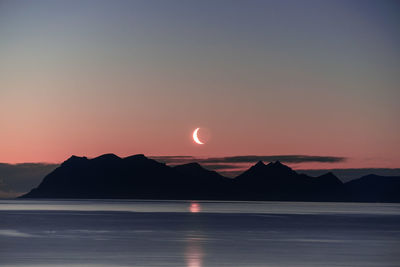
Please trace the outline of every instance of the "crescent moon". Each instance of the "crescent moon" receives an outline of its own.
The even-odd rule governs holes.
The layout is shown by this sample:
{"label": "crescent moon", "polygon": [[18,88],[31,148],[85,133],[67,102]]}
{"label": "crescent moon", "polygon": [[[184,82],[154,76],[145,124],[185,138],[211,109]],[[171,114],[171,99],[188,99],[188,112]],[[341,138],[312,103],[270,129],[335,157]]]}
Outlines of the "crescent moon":
{"label": "crescent moon", "polygon": [[204,143],[199,140],[198,135],[197,135],[200,128],[196,128],[193,133],[193,139],[196,143],[201,145],[204,144]]}

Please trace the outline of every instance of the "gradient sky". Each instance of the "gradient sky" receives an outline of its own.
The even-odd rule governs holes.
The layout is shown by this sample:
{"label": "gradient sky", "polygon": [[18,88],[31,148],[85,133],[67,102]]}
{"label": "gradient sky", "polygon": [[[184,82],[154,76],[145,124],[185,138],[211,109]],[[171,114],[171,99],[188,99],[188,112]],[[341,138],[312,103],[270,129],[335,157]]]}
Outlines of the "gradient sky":
{"label": "gradient sky", "polygon": [[[344,157],[349,159],[332,167],[400,167],[400,5],[398,1],[143,1],[8,1],[0,0],[0,162],[61,162],[73,154],[91,157],[110,152],[123,156],[140,153],[148,155],[189,155],[199,157],[243,155],[315,155]],[[195,127],[201,127],[200,137],[207,131],[210,138],[205,146],[192,143],[191,134]]]}

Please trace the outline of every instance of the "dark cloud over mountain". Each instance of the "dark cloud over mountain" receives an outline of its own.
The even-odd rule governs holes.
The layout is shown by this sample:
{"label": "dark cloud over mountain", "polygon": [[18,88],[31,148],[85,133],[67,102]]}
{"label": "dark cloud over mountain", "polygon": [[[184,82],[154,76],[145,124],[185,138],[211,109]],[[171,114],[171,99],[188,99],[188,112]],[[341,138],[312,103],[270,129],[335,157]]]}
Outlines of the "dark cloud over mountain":
{"label": "dark cloud over mountain", "polygon": [[252,163],[260,161],[270,162],[273,161],[279,161],[287,163],[295,163],[312,162],[333,163],[342,162],[347,159],[343,157],[327,156],[320,156],[298,155],[268,155],[264,156],[254,155],[245,155],[241,156],[221,157],[202,158],[198,158],[190,156],[154,156],[150,158],[166,163],[181,164],[195,161],[201,163],[214,163],[212,164],[221,163]]}

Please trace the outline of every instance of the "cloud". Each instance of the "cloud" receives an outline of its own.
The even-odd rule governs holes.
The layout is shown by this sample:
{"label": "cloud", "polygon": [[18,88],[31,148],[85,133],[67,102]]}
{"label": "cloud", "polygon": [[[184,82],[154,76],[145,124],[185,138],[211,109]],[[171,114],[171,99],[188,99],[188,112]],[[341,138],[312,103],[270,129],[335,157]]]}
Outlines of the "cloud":
{"label": "cloud", "polygon": [[205,163],[201,163],[202,166],[209,169],[214,170],[219,170],[236,169],[240,169],[243,167],[237,164],[221,164]]}
{"label": "cloud", "polygon": [[343,157],[329,156],[320,156],[298,155],[268,155],[264,156],[254,155],[244,155],[242,156],[220,157],[201,158],[190,156],[149,156],[153,159],[167,164],[177,165],[192,162],[196,162],[206,164],[223,164],[254,163],[260,161],[269,162],[278,160],[285,163],[299,163],[310,162],[333,163],[342,162],[347,159]]}
{"label": "cloud", "polygon": [[347,159],[343,157],[325,156],[319,156],[297,155],[280,155],[276,156],[270,155],[266,156],[248,155],[243,156],[221,157],[202,159],[201,162],[206,163],[212,162],[213,163],[252,163],[260,161],[270,162],[279,160],[279,161],[287,163],[295,163],[314,162],[333,163],[342,162]]}
{"label": "cloud", "polygon": [[149,156],[149,158],[153,159],[160,162],[167,164],[177,165],[182,164],[193,162],[197,162],[198,158],[196,158],[192,156]]}

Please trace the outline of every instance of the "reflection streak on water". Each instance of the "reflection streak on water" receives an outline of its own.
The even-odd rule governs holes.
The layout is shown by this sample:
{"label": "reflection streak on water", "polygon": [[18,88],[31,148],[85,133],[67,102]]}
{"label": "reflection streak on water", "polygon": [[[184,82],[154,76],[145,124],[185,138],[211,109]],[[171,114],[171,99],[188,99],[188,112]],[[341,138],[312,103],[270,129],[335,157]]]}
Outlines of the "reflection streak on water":
{"label": "reflection streak on water", "polygon": [[[200,238],[192,235],[191,235],[186,238],[186,247],[185,256],[187,264],[187,267],[202,267],[203,252],[202,249],[201,242]],[[190,202],[189,212],[193,213],[197,213],[201,211],[201,207],[199,203],[195,202]]]}
{"label": "reflection streak on water", "polygon": [[190,209],[189,207],[190,212],[195,213],[200,212],[201,210],[200,204],[196,202],[191,202],[190,205]]}
{"label": "reflection streak on water", "polygon": [[185,255],[186,260],[187,264],[187,267],[202,267],[202,260],[204,255],[203,253],[201,244],[199,239],[194,237],[188,237],[187,240]]}

